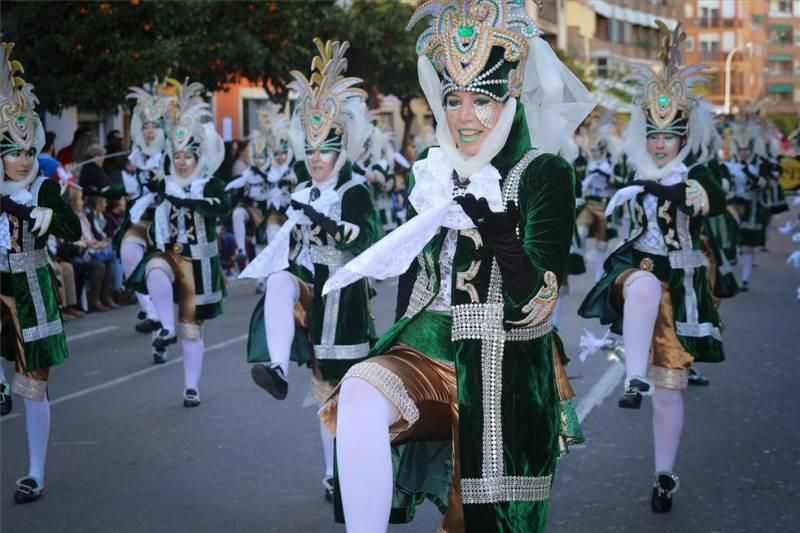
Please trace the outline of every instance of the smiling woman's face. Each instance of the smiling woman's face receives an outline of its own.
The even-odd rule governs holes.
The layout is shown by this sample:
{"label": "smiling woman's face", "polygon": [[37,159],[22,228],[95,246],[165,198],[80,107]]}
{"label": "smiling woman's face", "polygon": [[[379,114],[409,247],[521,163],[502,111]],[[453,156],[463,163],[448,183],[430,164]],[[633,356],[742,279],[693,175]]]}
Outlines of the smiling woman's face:
{"label": "smiling woman's face", "polygon": [[482,144],[497,123],[503,108],[502,104],[483,94],[463,91],[457,91],[447,95],[444,100],[444,105],[448,127],[459,151],[466,156],[473,156],[478,153]]}
{"label": "smiling woman's face", "polygon": [[684,145],[683,138],[669,133],[656,133],[647,136],[647,150],[651,157],[658,167],[663,167],[672,161],[680,151]]}

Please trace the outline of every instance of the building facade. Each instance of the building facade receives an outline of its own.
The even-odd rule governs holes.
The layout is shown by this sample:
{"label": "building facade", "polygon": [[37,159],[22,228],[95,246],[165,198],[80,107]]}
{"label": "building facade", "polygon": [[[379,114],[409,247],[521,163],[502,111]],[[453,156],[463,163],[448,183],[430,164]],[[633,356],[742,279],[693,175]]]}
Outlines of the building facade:
{"label": "building facade", "polygon": [[762,16],[766,16],[766,68],[764,72],[764,81],[767,112],[780,113],[798,113],[800,109],[800,0],[770,0]]}

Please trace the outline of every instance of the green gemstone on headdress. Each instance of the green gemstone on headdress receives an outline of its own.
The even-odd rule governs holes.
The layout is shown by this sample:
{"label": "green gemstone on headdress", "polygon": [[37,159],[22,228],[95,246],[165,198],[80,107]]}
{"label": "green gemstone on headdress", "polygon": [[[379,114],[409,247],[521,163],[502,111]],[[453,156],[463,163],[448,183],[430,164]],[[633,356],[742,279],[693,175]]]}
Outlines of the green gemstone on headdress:
{"label": "green gemstone on headdress", "polygon": [[664,95],[663,95],[659,97],[657,101],[660,106],[666,106],[669,104],[670,100],[668,96]]}
{"label": "green gemstone on headdress", "polygon": [[318,115],[312,115],[311,120],[316,123],[318,123],[321,121],[321,117]]}
{"label": "green gemstone on headdress", "polygon": [[471,26],[459,26],[458,31],[459,36],[464,38],[468,38],[473,36],[475,32],[474,28]]}
{"label": "green gemstone on headdress", "polygon": [[27,117],[24,115],[17,115],[16,119],[18,126],[22,127],[25,125],[27,121]]}
{"label": "green gemstone on headdress", "polygon": [[187,133],[185,129],[184,128],[180,128],[176,130],[176,136],[178,139],[182,139],[186,134]]}

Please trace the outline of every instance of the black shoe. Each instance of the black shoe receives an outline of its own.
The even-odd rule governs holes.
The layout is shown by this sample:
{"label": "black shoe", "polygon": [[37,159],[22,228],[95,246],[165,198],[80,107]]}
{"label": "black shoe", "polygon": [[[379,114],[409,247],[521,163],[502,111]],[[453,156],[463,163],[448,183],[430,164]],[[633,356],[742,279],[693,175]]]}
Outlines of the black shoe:
{"label": "black shoe", "polygon": [[11,394],[10,385],[6,382],[0,382],[0,417],[7,415],[12,409],[13,402]]}
{"label": "black shoe", "polygon": [[749,282],[747,281],[742,281],[741,287],[740,290],[741,292],[745,292],[749,291]]}
{"label": "black shoe", "polygon": [[334,492],[334,486],[333,481],[334,481],[333,477],[326,477],[322,482],[325,492],[325,500],[328,502],[333,502]]}
{"label": "black shoe", "polygon": [[24,504],[33,502],[39,499],[44,494],[44,488],[34,477],[25,477],[17,481],[17,488],[14,497],[15,502],[19,504]]}
{"label": "black shoe", "polygon": [[153,364],[159,365],[160,364],[164,364],[167,360],[167,356],[166,351],[164,351],[154,350],[152,354],[153,360]]}
{"label": "black shoe", "polygon": [[147,313],[144,311],[140,310],[137,314],[137,320],[142,321],[144,321],[146,318],[147,320]]}
{"label": "black shoe", "polygon": [[161,322],[147,318],[146,318],[136,325],[134,329],[138,332],[144,334],[151,333],[155,331],[160,330],[162,326]]}
{"label": "black shoe", "polygon": [[652,394],[652,385],[645,380],[633,377],[629,379],[626,383],[625,391],[623,397],[619,400],[618,405],[620,408],[633,409],[640,409],[643,396],[647,396]]}
{"label": "black shoe", "polygon": [[183,403],[184,407],[189,408],[196,407],[200,405],[200,400],[198,391],[194,389],[186,389],[184,392],[184,399]]}
{"label": "black shoe", "polygon": [[282,400],[286,398],[288,391],[288,382],[281,368],[279,367],[272,367],[262,364],[254,364],[251,370],[251,375],[254,382],[273,396],[276,400]]}
{"label": "black shoe", "polygon": [[656,477],[651,498],[651,510],[655,513],[666,513],[671,511],[672,505],[672,496],[678,491],[679,485],[679,478],[673,474],[666,472],[659,472]]}
{"label": "black shoe", "polygon": [[697,372],[692,368],[689,369],[688,382],[689,385],[703,386],[707,386],[710,384],[710,380]]}
{"label": "black shoe", "polygon": [[169,330],[163,327],[159,332],[158,336],[152,341],[152,346],[157,351],[165,351],[168,346],[177,342],[177,337],[176,332]]}

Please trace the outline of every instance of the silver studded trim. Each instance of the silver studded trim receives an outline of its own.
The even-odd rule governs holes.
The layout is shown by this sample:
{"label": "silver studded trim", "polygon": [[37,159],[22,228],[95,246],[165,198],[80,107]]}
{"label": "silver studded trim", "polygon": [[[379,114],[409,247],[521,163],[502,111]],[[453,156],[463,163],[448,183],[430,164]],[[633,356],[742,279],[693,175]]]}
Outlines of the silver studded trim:
{"label": "silver studded trim", "polygon": [[196,305],[202,305],[215,304],[222,301],[222,291],[213,291],[211,259],[219,254],[216,240],[209,241],[207,235],[207,230],[204,217],[200,213],[195,211],[193,215],[196,233],[197,243],[190,246],[191,258],[200,261],[200,265],[202,285],[202,292],[195,295],[195,299]]}
{"label": "silver studded trim", "polygon": [[552,481],[552,475],[527,477],[519,476],[504,476],[488,478],[465,478],[461,480],[461,486],[462,500],[464,504],[483,504],[507,501],[520,501],[537,502],[549,500]]}
{"label": "silver studded trim", "polygon": [[671,268],[676,269],[692,269],[706,266],[706,262],[704,254],[698,250],[679,250],[675,251],[671,251],[668,255]]}
{"label": "silver studded trim", "polygon": [[709,322],[697,323],[678,322],[675,324],[676,334],[687,337],[706,337],[710,336],[718,341],[722,340],[720,329]]}
{"label": "silver studded trim", "polygon": [[549,316],[546,321],[531,327],[517,328],[512,329],[506,332],[506,341],[511,342],[528,341],[537,339],[544,336],[552,331],[553,325],[551,318]]}
{"label": "silver studded trim", "polygon": [[648,376],[655,386],[668,389],[683,390],[687,388],[688,384],[688,369],[671,369],[650,365],[648,368]]}
{"label": "silver studded trim", "polygon": [[[25,344],[63,333],[63,324],[59,317],[52,321],[48,321],[47,313],[44,301],[44,297],[37,273],[38,269],[46,267],[48,263],[46,249],[33,249],[29,251],[8,254],[8,260],[9,269],[13,273],[21,273],[25,274],[34,308],[34,312],[36,320],[36,325],[22,329],[22,336]],[[25,228],[23,240],[26,247],[34,245],[33,241],[28,238],[29,232]]]}
{"label": "silver studded trim", "polygon": [[504,335],[502,323],[503,313],[503,304],[487,304],[473,303],[453,306],[451,309],[453,321],[451,337],[451,341],[470,340],[482,340],[487,334],[496,335]]}
{"label": "silver studded trim", "polygon": [[352,345],[315,345],[314,348],[316,358],[322,360],[345,360],[360,359],[366,357],[370,349],[369,343],[363,343]]}
{"label": "silver studded trim", "polygon": [[540,150],[534,149],[525,154],[521,160],[512,168],[507,177],[504,188],[504,202],[513,201],[515,204],[518,203],[518,190],[520,179],[527,168],[533,160],[543,153]]}
{"label": "silver studded trim", "polygon": [[416,280],[409,300],[409,304],[404,315],[406,318],[414,316],[428,305],[435,296],[433,289],[435,283],[435,279],[433,275],[435,271],[432,257],[424,251],[417,256],[419,268]]}
{"label": "silver studded trim", "polygon": [[323,265],[330,267],[341,267],[354,258],[352,253],[336,249],[334,246],[326,246],[310,245],[310,254],[313,263]]}
{"label": "silver studded trim", "polygon": [[359,378],[365,380],[381,392],[398,410],[402,419],[407,422],[407,428],[412,426],[419,420],[419,411],[404,385],[400,377],[378,363],[370,362],[362,362],[351,367],[342,379],[342,383],[349,378]]}
{"label": "silver studded trim", "polygon": [[15,374],[12,387],[12,392],[26,399],[41,401],[45,400],[47,388],[47,381],[40,381],[21,374]]}
{"label": "silver studded trim", "polygon": [[179,323],[177,326],[177,335],[180,339],[185,340],[200,340],[202,337],[202,326],[198,324],[188,323]]}

